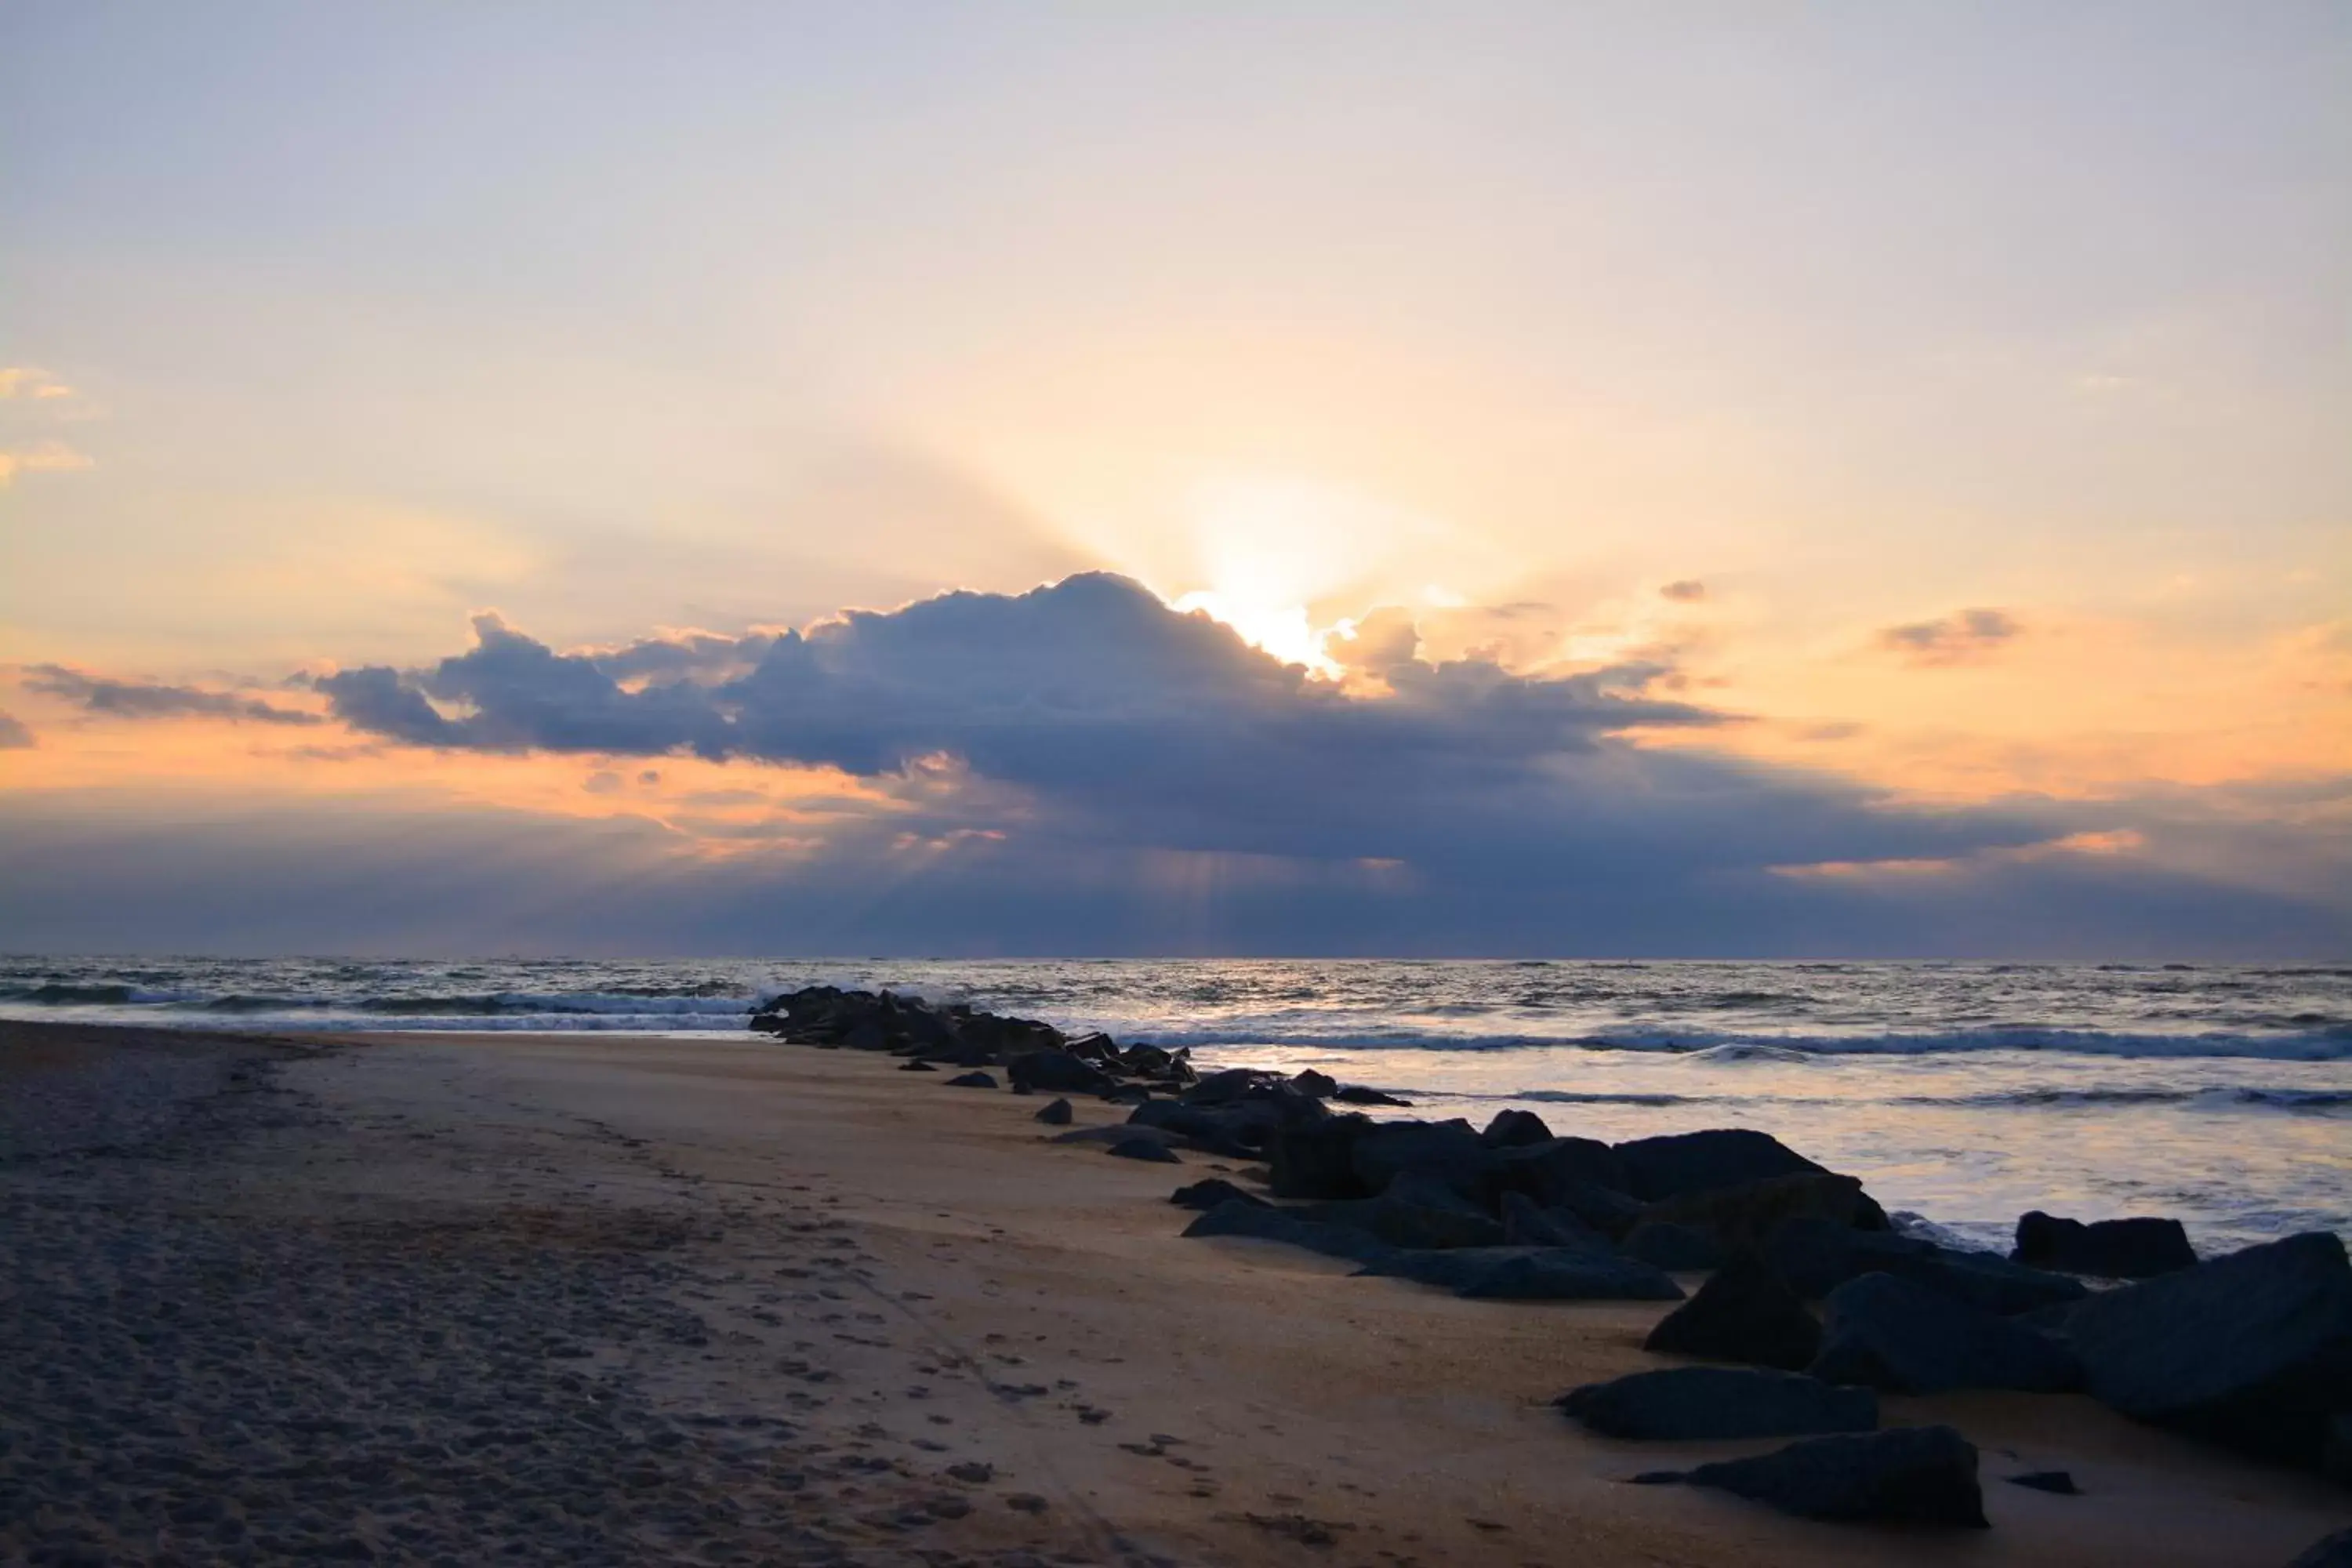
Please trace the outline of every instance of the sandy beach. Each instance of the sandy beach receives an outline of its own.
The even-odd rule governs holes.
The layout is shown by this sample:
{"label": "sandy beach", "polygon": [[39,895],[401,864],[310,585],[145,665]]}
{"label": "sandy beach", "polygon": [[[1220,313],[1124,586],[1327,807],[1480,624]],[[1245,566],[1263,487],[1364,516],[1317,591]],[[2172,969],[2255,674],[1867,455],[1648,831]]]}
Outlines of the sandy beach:
{"label": "sandy beach", "polygon": [[[1981,1447],[1990,1531],[1926,1534],[1800,1522],[1718,1494],[1622,1484],[1633,1472],[1775,1446],[1611,1444],[1571,1427],[1549,1404],[1570,1386],[1660,1363],[1638,1348],[1658,1305],[1472,1302],[1262,1242],[1183,1240],[1170,1188],[1223,1168],[1196,1154],[1179,1171],[1046,1142],[1035,1100],[950,1088],[879,1058],[730,1037],[406,1036],[279,1039],[0,1025],[0,1194],[11,1257],[0,1326],[0,1562],[259,1561],[1364,1564],[2279,1563],[2352,1519],[2345,1492],[2129,1423],[2081,1397],[1987,1394],[1886,1400],[1886,1425],[1951,1422]],[[2072,1470],[2084,1496],[2049,1496],[1999,1479],[2048,1468]],[[1081,1100],[1080,1125],[1125,1112]]]}

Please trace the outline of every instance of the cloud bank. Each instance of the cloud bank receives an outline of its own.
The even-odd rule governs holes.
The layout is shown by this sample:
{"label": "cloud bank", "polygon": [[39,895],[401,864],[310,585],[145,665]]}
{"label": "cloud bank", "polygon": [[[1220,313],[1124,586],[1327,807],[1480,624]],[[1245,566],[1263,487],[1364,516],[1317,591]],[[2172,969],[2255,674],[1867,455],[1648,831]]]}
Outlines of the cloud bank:
{"label": "cloud bank", "polygon": [[[1916,803],[1848,779],[1734,758],[1711,744],[1738,717],[1664,696],[1676,672],[1654,663],[1527,676],[1484,658],[1423,659],[1409,618],[1384,613],[1336,646],[1350,679],[1319,681],[1120,577],[1088,574],[1020,595],[959,593],[779,633],[654,637],[611,649],[562,652],[487,614],[469,648],[416,670],[360,666],[316,679],[335,720],[380,745],[485,757],[574,755],[600,822],[391,802],[184,823],[164,846],[74,800],[0,802],[0,844],[77,846],[19,863],[57,866],[54,889],[0,902],[0,936],[39,917],[58,942],[79,910],[89,931],[172,946],[183,927],[264,948],[283,929],[314,948],[720,952],[1580,954],[2325,954],[2347,944],[2346,871],[2352,786],[2318,783],[2289,831],[2248,801]],[[312,717],[236,694],[112,680],[47,667],[37,687],[107,713],[299,722]],[[785,768],[837,770],[856,783],[838,797],[762,805],[759,788],[667,791],[662,758],[740,771],[747,786]],[[2250,844],[2281,871],[2265,882],[2213,875]]]}

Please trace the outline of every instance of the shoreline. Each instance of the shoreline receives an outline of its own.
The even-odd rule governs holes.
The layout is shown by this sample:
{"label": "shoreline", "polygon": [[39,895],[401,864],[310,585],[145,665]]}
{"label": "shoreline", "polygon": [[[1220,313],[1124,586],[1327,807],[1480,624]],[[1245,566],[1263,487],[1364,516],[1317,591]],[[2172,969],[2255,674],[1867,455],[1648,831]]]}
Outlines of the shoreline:
{"label": "shoreline", "polygon": [[[1663,1364],[1638,1348],[1659,1305],[1470,1302],[1259,1242],[1179,1240],[1187,1214],[1164,1201],[1178,1183],[1232,1172],[1193,1154],[1177,1170],[1045,1142],[1032,1100],[908,1081],[889,1059],[782,1046],[757,1037],[395,1033],[255,1037],[172,1029],[192,1049],[261,1063],[236,1116],[156,1155],[47,1154],[0,1163],[14,1213],[111,1194],[171,1170],[172,1191],[147,1191],[151,1229],[184,1222],[314,1235],[397,1278],[426,1265],[383,1227],[437,1227],[469,1238],[458,1274],[564,1259],[622,1312],[687,1312],[705,1324],[699,1346],[646,1331],[607,1344],[569,1327],[582,1365],[690,1454],[713,1404],[790,1426],[779,1463],[677,1484],[763,1503],[771,1516],[665,1548],[677,1561],[721,1561],[732,1536],[793,1532],[759,1547],[781,1561],[1034,1562],[1636,1563],[2089,1563],[2278,1564],[2352,1519],[2352,1499],[2314,1478],[2269,1469],[2122,1419],[2083,1397],[1977,1394],[1886,1400],[1888,1425],[1949,1421],[1980,1446],[1991,1531],[1962,1539],[1796,1521],[1724,1497],[1620,1484],[1636,1470],[1759,1451],[1771,1443],[1629,1444],[1592,1438],[1549,1406],[1568,1387]],[[162,1047],[92,1026],[0,1025],[0,1082],[8,1089]],[[2087,1495],[2057,1498],[2002,1484],[2002,1475],[2068,1468]],[[608,1490],[634,1458],[618,1442],[572,1459]],[[1124,1108],[1077,1100],[1079,1127],[1124,1120]],[[389,1560],[410,1552],[387,1525],[362,1537]]]}

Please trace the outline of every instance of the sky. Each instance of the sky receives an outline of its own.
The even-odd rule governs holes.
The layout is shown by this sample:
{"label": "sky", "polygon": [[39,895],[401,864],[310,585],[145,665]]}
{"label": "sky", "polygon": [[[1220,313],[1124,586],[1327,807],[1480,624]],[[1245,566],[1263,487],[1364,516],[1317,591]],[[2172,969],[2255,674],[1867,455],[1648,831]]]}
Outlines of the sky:
{"label": "sky", "polygon": [[2337,4],[293,4],[26,0],[0,10],[0,949],[55,951],[848,954],[1192,953],[2345,959],[2352,951],[2352,11]]}

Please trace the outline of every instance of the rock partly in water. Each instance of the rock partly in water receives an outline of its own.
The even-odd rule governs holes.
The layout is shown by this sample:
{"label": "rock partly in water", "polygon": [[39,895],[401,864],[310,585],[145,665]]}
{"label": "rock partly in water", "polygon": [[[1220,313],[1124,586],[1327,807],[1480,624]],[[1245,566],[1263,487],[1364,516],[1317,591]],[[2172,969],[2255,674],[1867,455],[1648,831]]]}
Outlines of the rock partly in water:
{"label": "rock partly in water", "polygon": [[1349,1084],[1339,1086],[1330,1098],[1344,1103],[1389,1107],[1411,1107],[1412,1100],[1367,1086]]}
{"label": "rock partly in water", "polygon": [[1621,1189],[1649,1202],[1713,1188],[1727,1187],[1771,1177],[1801,1173],[1826,1173],[1823,1167],[1801,1156],[1765,1132],[1741,1129],[1718,1129],[1633,1141],[1613,1146],[1625,1175]]}
{"label": "rock partly in water", "polygon": [[2063,1344],[2028,1327],[1968,1305],[1909,1279],[1881,1273],[1866,1275],[1836,1288],[1826,1300],[1822,1349],[1808,1371],[1827,1381],[1864,1384],[1890,1392],[1921,1394],[1967,1387],[2060,1393],[2080,1386],[2082,1373],[2075,1357]]}
{"label": "rock partly in water", "polygon": [[1776,1226],[1765,1247],[1765,1257],[1794,1290],[1809,1300],[1820,1300],[1843,1282],[1872,1271],[1894,1274],[1975,1306],[2005,1316],[2080,1300],[2087,1293],[2080,1280],[2013,1263],[1994,1254],[1947,1250],[1924,1238],[1884,1231],[1853,1229],[1815,1216],[1799,1216]]}
{"label": "rock partly in water", "polygon": [[1682,1299],[1683,1291],[1666,1274],[1637,1260],[1572,1248],[1504,1247],[1430,1251],[1395,1249],[1365,1266],[1365,1274],[1407,1279],[1477,1300],[1674,1300]]}
{"label": "rock partly in water", "polygon": [[1659,1321],[1643,1344],[1650,1352],[1738,1362],[1797,1373],[1811,1364],[1820,1350],[1821,1327],[1803,1303],[1769,1266],[1754,1258],[1737,1258],[1708,1279],[1689,1300]]}
{"label": "rock partly in water", "polygon": [[1533,1112],[1514,1109],[1507,1109],[1496,1113],[1480,1134],[1481,1142],[1490,1148],[1517,1147],[1549,1142],[1554,1135],[1542,1119]]}
{"label": "rock partly in water", "polygon": [[1073,1107],[1068,1100],[1057,1098],[1035,1113],[1034,1121],[1049,1125],[1069,1125],[1074,1119]]}
{"label": "rock partly in water", "polygon": [[2085,1369],[2090,1392],[2126,1415],[2165,1425],[2257,1454],[2315,1467],[2321,1460],[2335,1415],[2352,1408],[2352,1273],[2342,1241],[2330,1232],[2311,1232],[2249,1248],[2147,1281],[2095,1294],[2069,1315],[2064,1332]]}
{"label": "rock partly in water", "polygon": [[2199,1259],[2179,1220],[2158,1217],[2137,1217],[2088,1223],[2032,1211],[2019,1218],[2013,1261],[2041,1268],[2113,1279],[2145,1279],[2195,1267]]}
{"label": "rock partly in water", "polygon": [[1817,1218],[1845,1228],[1861,1226],[1875,1233],[1888,1228],[1884,1223],[1869,1224],[1880,1212],[1857,1178],[1827,1173],[1801,1172],[1686,1193],[1651,1204],[1643,1216],[1646,1221],[1676,1224],[1706,1232],[1727,1250],[1752,1250],[1761,1247],[1782,1222],[1798,1217]]}
{"label": "rock partly in water", "polygon": [[1636,1479],[1647,1481],[1678,1480],[1686,1484],[1722,1489],[1801,1517],[1823,1521],[1957,1528],[1986,1528],[1975,1447],[1951,1427],[1939,1426],[1810,1438],[1760,1457],[1703,1465],[1685,1472],[1655,1472]]}
{"label": "rock partly in water", "polygon": [[1834,1386],[1809,1376],[1776,1371],[1710,1367],[1685,1367],[1650,1371],[1578,1388],[1557,1402],[1568,1415],[1592,1430],[1613,1437],[1652,1440],[1721,1440],[1873,1431],[1878,1424],[1877,1398],[1868,1388]]}

